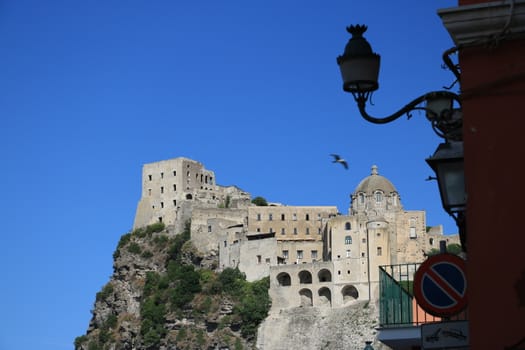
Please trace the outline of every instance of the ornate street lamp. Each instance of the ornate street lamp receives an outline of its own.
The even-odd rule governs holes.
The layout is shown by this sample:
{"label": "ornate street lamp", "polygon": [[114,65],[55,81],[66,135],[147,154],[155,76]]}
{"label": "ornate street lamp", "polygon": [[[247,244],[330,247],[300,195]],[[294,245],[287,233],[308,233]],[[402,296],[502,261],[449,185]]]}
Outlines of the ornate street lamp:
{"label": "ornate street lamp", "polygon": [[434,130],[440,137],[455,140],[461,140],[462,115],[459,108],[454,108],[454,102],[460,103],[460,97],[455,93],[448,91],[433,91],[418,97],[390,116],[379,118],[371,116],[366,112],[366,104],[371,94],[379,87],[378,80],[380,61],[380,56],[372,51],[371,47],[367,40],[362,35],[367,29],[366,25],[351,25],[345,29],[352,35],[345,48],[343,55],[337,57],[337,62],[340,68],[343,81],[343,90],[352,94],[357,104],[361,115],[365,120],[377,124],[383,124],[391,122],[406,114],[409,118],[413,110],[422,110],[426,112],[426,116],[431,123]]}
{"label": "ornate street lamp", "polygon": [[[391,115],[380,118],[370,116],[366,110],[366,105],[371,94],[380,87],[378,81],[380,62],[380,56],[372,51],[370,44],[363,36],[367,29],[366,25],[351,25],[345,29],[352,35],[345,48],[343,55],[337,57],[337,62],[340,68],[343,81],[343,90],[352,94],[357,104],[360,113],[363,118],[371,123],[382,124],[391,122],[406,114],[410,119],[412,111],[421,110],[425,112],[426,117],[431,123],[432,128],[437,135],[445,139],[445,143],[440,144],[434,155],[426,160],[435,172],[444,209],[453,217],[457,224],[463,249],[466,253],[466,224],[465,220],[466,200],[463,165],[462,124],[461,100],[459,95],[449,91],[432,91],[418,97]],[[457,67],[453,66],[447,55],[453,51],[447,50],[443,56],[445,63],[454,74],[459,81],[460,76]]]}
{"label": "ornate street lamp", "polygon": [[466,225],[465,216],[467,196],[465,188],[463,153],[463,142],[459,141],[448,141],[439,145],[433,156],[426,159],[426,161],[436,174],[439,189],[443,207],[447,213],[453,217],[458,227],[462,247],[465,252],[467,251],[466,238]]}

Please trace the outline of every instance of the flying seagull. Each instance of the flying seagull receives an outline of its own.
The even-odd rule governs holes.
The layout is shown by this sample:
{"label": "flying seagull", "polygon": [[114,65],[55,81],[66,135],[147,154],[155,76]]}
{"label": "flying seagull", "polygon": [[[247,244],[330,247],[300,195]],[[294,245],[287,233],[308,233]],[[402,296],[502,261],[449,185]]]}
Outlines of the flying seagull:
{"label": "flying seagull", "polygon": [[348,165],[346,161],[338,155],[336,154],[331,154],[332,157],[334,157],[333,163],[339,163],[343,165],[345,169],[348,169]]}

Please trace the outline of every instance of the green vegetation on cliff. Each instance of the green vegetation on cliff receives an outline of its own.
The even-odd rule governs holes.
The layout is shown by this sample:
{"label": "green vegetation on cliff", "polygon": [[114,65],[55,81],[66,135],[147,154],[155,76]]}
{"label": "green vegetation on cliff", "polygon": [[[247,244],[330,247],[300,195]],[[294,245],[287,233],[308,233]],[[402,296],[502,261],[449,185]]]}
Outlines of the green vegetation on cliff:
{"label": "green vegetation on cliff", "polygon": [[[254,340],[258,326],[266,317],[270,307],[269,288],[269,278],[249,283],[244,274],[237,269],[228,268],[219,273],[215,271],[194,266],[188,258],[188,252],[193,251],[190,239],[190,222],[185,225],[184,231],[172,237],[164,233],[164,224],[160,223],[136,230],[122,236],[113,255],[115,260],[132,257],[133,264],[140,264],[141,260],[148,261],[154,259],[162,265],[157,271],[145,271],[140,283],[134,283],[141,286],[140,310],[137,315],[116,312],[112,305],[117,299],[118,291],[113,281],[108,282],[97,294],[91,327],[87,334],[76,338],[74,343],[77,350],[127,349],[132,343],[134,349],[156,349],[165,344],[176,344],[177,349],[208,348],[210,340],[202,326],[198,327],[197,324],[216,329],[217,335],[214,340],[233,349],[243,349],[245,344]],[[95,321],[99,305],[109,308],[110,312],[102,321]],[[135,331],[126,334],[134,334],[133,339],[124,339],[123,330],[125,324],[135,324]],[[192,320],[185,324],[180,320]]]}

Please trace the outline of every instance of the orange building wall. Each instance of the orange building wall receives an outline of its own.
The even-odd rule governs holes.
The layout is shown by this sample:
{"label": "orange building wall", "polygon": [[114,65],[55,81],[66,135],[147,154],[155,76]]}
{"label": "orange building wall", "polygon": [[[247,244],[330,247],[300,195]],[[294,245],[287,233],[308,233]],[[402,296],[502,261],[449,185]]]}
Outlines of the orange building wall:
{"label": "orange building wall", "polygon": [[[525,238],[525,226],[522,220],[525,212],[525,173],[523,169],[525,160],[525,40],[504,41],[494,48],[464,48],[460,50],[459,61],[462,73],[461,84],[463,94],[465,171],[468,198],[467,217],[468,250],[467,267],[469,310],[469,326],[471,349],[504,349],[525,339]],[[483,1],[459,1],[460,5]],[[523,289],[519,291],[520,282]]]}

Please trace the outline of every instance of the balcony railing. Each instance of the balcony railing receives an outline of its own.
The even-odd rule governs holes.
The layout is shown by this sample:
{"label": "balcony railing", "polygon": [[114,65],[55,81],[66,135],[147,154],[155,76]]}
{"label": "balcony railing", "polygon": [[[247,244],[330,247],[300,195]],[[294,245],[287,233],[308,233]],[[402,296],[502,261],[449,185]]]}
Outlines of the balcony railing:
{"label": "balcony railing", "polygon": [[[379,267],[380,287],[379,303],[380,308],[379,312],[380,326],[384,328],[414,326],[418,326],[423,323],[438,322],[442,321],[442,318],[431,315],[425,312],[418,304],[413,294],[413,286],[414,274],[421,264],[419,263],[411,263],[409,264],[387,265]],[[455,316],[448,319],[450,320],[467,320],[465,311]]]}

